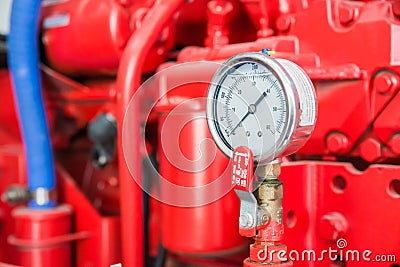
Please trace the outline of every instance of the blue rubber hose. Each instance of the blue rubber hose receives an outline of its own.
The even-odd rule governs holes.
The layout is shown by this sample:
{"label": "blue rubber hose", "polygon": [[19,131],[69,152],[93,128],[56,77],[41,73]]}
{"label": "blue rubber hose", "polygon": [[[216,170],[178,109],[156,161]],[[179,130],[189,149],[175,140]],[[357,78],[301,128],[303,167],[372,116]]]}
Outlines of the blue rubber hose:
{"label": "blue rubber hose", "polygon": [[47,197],[43,192],[50,192],[55,189],[56,185],[52,150],[41,89],[40,78],[38,40],[39,17],[41,4],[41,0],[14,0],[12,6],[11,15],[10,32],[8,38],[8,61],[14,88],[14,96],[18,112],[20,125],[25,148],[25,153],[27,165],[28,183],[28,188],[35,197],[35,192],[40,193],[41,197],[30,201],[29,206],[33,208],[47,208],[55,206],[55,202]]}

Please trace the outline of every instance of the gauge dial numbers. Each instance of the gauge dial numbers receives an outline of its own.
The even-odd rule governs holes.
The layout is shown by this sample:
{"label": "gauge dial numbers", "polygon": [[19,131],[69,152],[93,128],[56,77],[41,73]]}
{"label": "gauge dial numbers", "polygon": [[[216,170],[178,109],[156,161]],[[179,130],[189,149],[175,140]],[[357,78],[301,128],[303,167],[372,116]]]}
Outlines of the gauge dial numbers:
{"label": "gauge dial numbers", "polygon": [[244,53],[230,59],[222,65],[215,75],[210,86],[207,99],[207,114],[210,131],[219,148],[227,155],[231,156],[233,149],[239,146],[248,146],[252,151],[256,162],[268,162],[273,160],[283,152],[293,132],[297,117],[295,110],[300,108],[297,96],[285,88],[292,86],[292,81],[287,77],[287,73],[282,69],[279,63],[265,55],[258,53]]}
{"label": "gauge dial numbers", "polygon": [[255,157],[259,157],[263,153],[267,153],[274,154],[275,146],[275,141],[283,131],[285,123],[287,109],[286,104],[286,97],[283,91],[280,83],[272,73],[262,65],[252,62],[248,62],[232,67],[219,85],[214,96],[218,101],[214,101],[214,111],[215,125],[225,144],[233,150],[234,147],[244,145],[250,147]]}

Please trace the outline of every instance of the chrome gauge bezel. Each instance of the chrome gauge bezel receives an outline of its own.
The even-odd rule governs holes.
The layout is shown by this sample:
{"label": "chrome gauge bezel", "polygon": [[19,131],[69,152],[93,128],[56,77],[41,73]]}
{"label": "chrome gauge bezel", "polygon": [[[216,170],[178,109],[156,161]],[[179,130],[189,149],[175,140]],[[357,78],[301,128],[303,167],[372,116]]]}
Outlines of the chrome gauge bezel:
{"label": "chrome gauge bezel", "polygon": [[213,77],[207,95],[207,105],[206,109],[207,115],[207,119],[210,132],[217,145],[224,154],[231,158],[232,157],[233,149],[221,133],[216,116],[216,106],[218,94],[222,84],[227,76],[228,71],[239,64],[248,63],[257,63],[267,67],[277,79],[280,84],[286,99],[286,111],[285,125],[279,138],[275,142],[275,153],[266,155],[262,154],[254,157],[254,161],[260,163],[268,163],[281,156],[282,156],[289,146],[291,139],[299,123],[299,114],[300,112],[299,97],[298,93],[290,76],[278,61],[265,54],[250,52],[246,52],[232,57],[222,64]]}

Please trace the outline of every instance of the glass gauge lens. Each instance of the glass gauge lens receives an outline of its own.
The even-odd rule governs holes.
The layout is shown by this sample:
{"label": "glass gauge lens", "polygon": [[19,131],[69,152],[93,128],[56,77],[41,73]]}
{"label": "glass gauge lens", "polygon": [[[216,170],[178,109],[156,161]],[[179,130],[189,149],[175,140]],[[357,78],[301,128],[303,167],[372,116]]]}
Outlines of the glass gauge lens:
{"label": "glass gauge lens", "polygon": [[226,73],[218,83],[214,94],[213,109],[214,126],[225,145],[231,149],[240,146],[248,146],[252,151],[256,159],[263,155],[269,155],[274,156],[276,151],[276,142],[282,134],[286,119],[287,107],[286,97],[281,84],[273,72],[263,65],[257,62],[241,62],[229,68]]}
{"label": "glass gauge lens", "polygon": [[305,72],[299,66],[292,62],[284,59],[274,59],[264,54],[247,52],[235,56],[229,59],[217,70],[210,85],[207,98],[207,115],[210,132],[218,146],[227,156],[231,157],[234,149],[239,146],[246,146],[252,151],[256,162],[263,163],[268,163],[276,158],[294,153],[305,144],[314,129],[317,111],[317,105],[315,91],[312,83]]}

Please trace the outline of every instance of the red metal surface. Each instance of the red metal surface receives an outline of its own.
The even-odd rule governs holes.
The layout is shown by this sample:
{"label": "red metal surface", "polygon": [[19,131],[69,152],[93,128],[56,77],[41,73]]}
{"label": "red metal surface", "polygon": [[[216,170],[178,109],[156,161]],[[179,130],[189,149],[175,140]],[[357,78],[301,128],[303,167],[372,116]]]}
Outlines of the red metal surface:
{"label": "red metal surface", "polygon": [[[285,189],[283,201],[286,228],[285,233],[285,241],[289,251],[294,250],[301,252],[308,249],[314,249],[319,257],[321,251],[330,248],[339,250],[336,241],[340,238],[344,238],[348,244],[346,249],[363,251],[367,249],[372,251],[372,258],[377,255],[396,255],[397,261],[378,262],[354,261],[350,260],[345,262],[346,266],[365,266],[369,264],[373,266],[391,266],[399,261],[399,248],[398,237],[400,233],[400,226],[398,222],[398,213],[393,211],[400,209],[398,188],[393,186],[398,180],[400,168],[394,165],[372,165],[364,171],[357,170],[349,163],[307,161],[286,163],[282,170],[281,178],[285,184]],[[322,261],[295,261],[293,266],[328,266],[333,262],[326,256]]]}
{"label": "red metal surface", "polygon": [[[129,158],[125,158],[122,146],[122,124],[129,101],[131,97],[139,87],[140,83],[142,68],[147,54],[153,45],[158,40],[158,35],[169,21],[183,1],[162,1],[158,2],[157,6],[150,10],[143,22],[143,26],[134,33],[128,42],[121,59],[117,79],[117,94],[119,94],[117,100],[118,142],[119,171],[121,194],[121,209],[122,231],[122,252],[124,264],[128,266],[143,266],[144,257],[143,238],[142,212],[143,208],[142,201],[142,191],[132,178],[141,179],[141,161],[137,149],[140,146],[139,141],[139,131],[140,127],[138,109],[136,109],[137,113],[132,122],[132,129],[133,151],[128,151]],[[124,159],[133,161],[134,168],[131,174]]]}
{"label": "red metal surface", "polygon": [[264,266],[267,264],[272,264],[281,267],[291,266],[294,264],[289,260],[283,261],[282,257],[280,257],[281,253],[287,253],[287,246],[282,243],[284,236],[284,225],[276,221],[270,221],[267,225],[259,230],[258,234],[253,237],[255,241],[250,247],[250,254],[249,258],[245,259],[243,266],[247,267],[254,266]]}
{"label": "red metal surface", "polygon": [[[243,266],[246,267],[258,267],[265,266],[265,264],[260,264],[256,262],[252,262],[249,260],[245,260]],[[274,266],[285,267],[289,267],[294,265],[290,263],[284,264],[286,263],[282,263],[278,264],[274,264]]]}
{"label": "red metal surface", "polygon": [[57,169],[59,189],[60,201],[67,203],[73,207],[74,211],[74,227],[75,232],[84,232],[88,233],[88,238],[75,242],[75,259],[74,266],[107,266],[121,262],[121,237],[120,218],[116,216],[102,216],[93,205],[86,197],[73,179],[64,168],[58,165]]}
{"label": "red metal surface", "polygon": [[70,146],[69,140],[81,129],[86,127],[88,123],[96,117],[100,113],[115,113],[115,100],[116,96],[114,80],[106,79],[99,81],[89,81],[84,84],[79,83],[52,69],[43,65],[41,66],[42,76],[42,84],[45,89],[44,94],[45,98],[49,124],[52,129],[52,140],[53,146],[57,149],[64,149]]}
{"label": "red metal surface", "polygon": [[[177,47],[194,46],[192,45],[201,46],[205,44],[207,36],[207,29],[215,26],[210,23],[208,14],[210,13],[209,4],[210,1],[206,1],[198,1],[186,2],[179,11],[174,28],[175,28],[175,43]],[[261,10],[260,3],[257,1],[252,1],[228,0],[226,1],[215,1],[218,3],[225,3],[224,5],[231,5],[233,6],[230,23],[226,25],[228,33],[229,43],[238,43],[252,41],[257,37],[257,29],[253,22],[253,18],[252,14],[248,13],[246,7],[248,2],[253,2],[254,5],[252,9],[257,13]],[[273,10],[277,10],[277,6],[267,5],[266,11],[271,15]],[[273,25],[274,21],[270,19],[269,24]]]}
{"label": "red metal surface", "polygon": [[[130,25],[130,13],[128,8],[124,7],[117,1],[110,0],[108,1],[78,1],[66,1],[56,5],[52,4],[48,5],[43,8],[43,20],[44,29],[42,41],[46,47],[46,55],[49,62],[53,67],[63,72],[72,75],[99,74],[115,74],[122,52],[131,33]],[[56,22],[65,17],[67,22],[60,24]],[[102,30],[94,30],[93,23],[96,22],[96,28]]]}
{"label": "red metal surface", "polygon": [[207,5],[208,24],[207,27],[207,37],[205,40],[205,45],[212,48],[217,49],[229,43],[229,39],[228,35],[229,31],[228,27],[230,23],[233,9],[233,6],[230,1],[221,0],[219,1],[213,0],[215,1],[210,1]]}
{"label": "red metal surface", "polygon": [[[398,68],[394,66],[400,57],[395,47],[395,42],[400,34],[397,30],[399,20],[391,11],[394,7],[394,2],[371,2],[367,3],[336,1],[318,1],[310,3],[309,7],[300,12],[284,15],[278,18],[277,25],[282,25],[278,22],[282,20],[290,20],[290,29],[280,30],[280,35],[247,43],[225,46],[215,50],[207,48],[193,47],[186,48],[177,56],[180,62],[199,60],[222,60],[241,52],[248,51],[259,51],[263,48],[268,47],[276,51],[276,57],[286,58],[294,61],[305,69],[316,85],[320,106],[318,123],[312,139],[300,152],[301,154],[322,155],[340,155],[346,153],[350,156],[360,156],[371,162],[396,157],[383,145],[391,135],[396,135],[395,125],[392,119],[391,124],[383,126],[377,131],[371,131],[370,126],[375,124],[385,107],[397,99],[398,85]],[[356,14],[351,22],[343,23],[343,16],[349,9],[351,14]],[[367,139],[368,135],[372,137],[378,145],[371,144]],[[320,32],[324,32],[324,38],[315,38]],[[376,42],[376,32],[379,32],[380,43]],[[334,136],[337,133],[344,135],[345,139]],[[331,110],[336,110],[335,116],[331,116]],[[371,51],[366,58],[365,51]],[[362,142],[367,142],[366,147],[362,146]],[[310,29],[309,25],[316,25]],[[328,47],[325,40],[329,40]],[[342,43],[349,44],[343,47]],[[337,109],[339,102],[341,108]]]}
{"label": "red metal surface", "polygon": [[[2,145],[0,149],[0,157],[1,171],[0,176],[2,180],[0,184],[0,191],[5,192],[9,186],[9,185],[16,184],[24,185],[26,180],[26,170],[24,166],[25,162],[23,155],[23,148],[21,143],[16,141],[3,131],[0,133],[2,142],[7,142],[7,145]],[[0,262],[5,262],[13,264],[16,264],[18,259],[18,254],[15,248],[7,243],[7,237],[14,233],[15,226],[15,222],[11,215],[13,207],[5,203],[0,202],[0,255]]]}
{"label": "red metal surface", "polygon": [[[44,28],[42,41],[45,46],[46,56],[53,68],[69,75],[79,76],[108,75],[116,75],[122,54],[132,33],[140,28],[147,13],[151,7],[153,1],[135,1],[135,5],[128,5],[112,0],[99,1],[93,0],[82,1],[74,0],[59,3],[46,5],[43,9],[43,21]],[[149,52],[148,60],[144,63],[143,70],[147,72],[153,70],[166,59],[168,52],[173,44],[173,36],[171,30],[168,26]],[[58,22],[64,18],[67,18],[65,23]]]}
{"label": "red metal surface", "polygon": [[72,260],[72,243],[73,239],[62,238],[70,233],[72,229],[71,220],[73,211],[71,207],[66,205],[61,205],[53,209],[45,210],[35,210],[23,207],[17,208],[13,210],[12,215],[15,221],[15,235],[8,236],[8,242],[17,248],[18,252],[18,264],[22,266],[62,266],[64,267],[71,266]]}
{"label": "red metal surface", "polygon": [[[71,262],[70,266],[107,266],[121,261],[120,224],[119,217],[108,217],[102,216],[85,196],[74,180],[62,167],[58,166],[58,189],[59,201],[71,205],[74,211],[73,217],[68,219],[74,232],[72,236],[68,235],[62,238],[75,240],[72,254],[64,261],[53,263],[52,266],[60,266],[65,263]],[[26,182],[26,172],[22,145],[20,140],[17,122],[12,97],[12,92],[7,71],[0,71],[1,95],[0,102],[5,111],[0,113],[1,120],[0,135],[0,193],[5,192],[9,185],[16,184],[23,186]],[[11,214],[15,207],[0,201],[0,262],[15,264],[25,260],[24,266],[31,266],[34,262],[28,260],[32,254],[29,250],[23,257],[24,251],[17,250],[15,246],[7,242],[9,236],[17,234],[16,221]],[[74,152],[77,160],[68,166],[77,179],[80,168],[76,161],[87,163],[81,159],[88,159],[87,155],[81,158]],[[47,233],[52,234],[46,230],[54,230],[53,234],[63,230],[61,225],[47,228],[45,224],[35,224],[36,227],[43,228],[45,232],[33,230],[31,234]],[[86,97],[81,99],[85,101],[74,104],[82,111],[86,110],[85,98],[89,98],[91,94],[86,91]],[[61,154],[62,162],[69,161],[65,154]],[[95,101],[96,105],[101,107],[104,103]],[[35,216],[35,212],[28,212],[27,216]],[[55,103],[63,103],[61,96]],[[60,91],[65,93],[62,86],[57,86]],[[93,182],[98,175],[94,174]],[[35,266],[44,266],[37,263]],[[38,240],[39,243],[45,240]]]}
{"label": "red metal surface", "polygon": [[[14,107],[13,96],[8,71],[4,70],[0,70],[0,83],[1,91],[0,104],[2,108],[2,112],[0,112],[0,119],[1,123],[0,130],[0,191],[1,193],[5,192],[10,185],[15,184],[25,185],[26,179],[26,175],[25,160],[23,154],[23,147],[19,137],[19,130]],[[13,207],[1,201],[0,202],[0,262],[4,262],[12,264],[16,264],[18,259],[18,255],[15,247],[8,244],[7,239],[8,236],[14,233],[15,227],[15,222],[11,215]]]}

